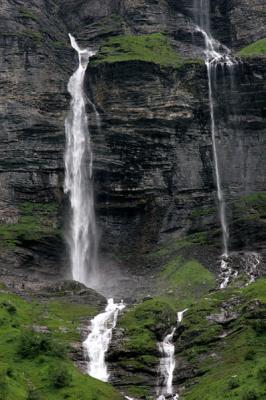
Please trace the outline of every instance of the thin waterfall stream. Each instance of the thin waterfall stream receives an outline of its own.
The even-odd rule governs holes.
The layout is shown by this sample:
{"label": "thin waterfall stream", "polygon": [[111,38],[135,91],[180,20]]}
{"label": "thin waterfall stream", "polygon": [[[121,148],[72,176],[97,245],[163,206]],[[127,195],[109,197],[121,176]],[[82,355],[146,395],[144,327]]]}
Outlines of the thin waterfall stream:
{"label": "thin waterfall stream", "polygon": [[[205,63],[207,68],[209,101],[211,125],[211,130],[213,154],[218,203],[219,207],[219,216],[222,233],[223,251],[220,268],[220,289],[226,288],[228,284],[238,276],[238,270],[235,269],[230,258],[232,253],[229,254],[229,230],[226,215],[226,205],[223,192],[217,142],[218,133],[217,128],[217,123],[215,113],[215,102],[214,89],[217,79],[217,68],[219,68],[225,76],[225,68],[229,72],[231,85],[233,81],[234,67],[239,63],[231,54],[228,48],[212,37],[210,29],[210,0],[194,0],[193,7],[194,20],[196,24],[196,31],[201,33],[204,39],[205,47]],[[249,279],[249,283],[253,282],[257,275],[257,267],[260,263],[260,258],[258,254],[254,252],[245,252],[244,255],[240,255],[239,257],[244,267],[244,271]]]}
{"label": "thin waterfall stream", "polygon": [[216,78],[216,70],[218,65],[226,66],[230,68],[234,63],[234,59],[230,55],[230,51],[224,46],[213,38],[210,33],[210,16],[209,18],[210,7],[209,0],[194,0],[194,16],[197,26],[196,30],[203,35],[205,43],[205,63],[207,68],[208,78],[209,105],[210,109],[212,142],[214,163],[217,192],[217,196],[219,205],[219,210],[220,222],[222,230],[223,248],[223,255],[224,259],[227,259],[229,254],[228,246],[229,238],[229,231],[226,218],[225,203],[221,180],[220,168],[219,163],[217,145],[217,129],[215,116],[214,103],[213,88]]}
{"label": "thin waterfall stream", "polygon": [[[175,357],[175,347],[173,341],[174,336],[177,328],[173,327],[171,332],[165,336],[164,340],[158,346],[160,351],[162,355],[160,362],[159,371],[159,376],[162,381],[162,385],[158,388],[157,393],[157,400],[164,400],[167,398],[171,398],[174,400],[178,400],[179,396],[177,393],[173,394],[173,383],[174,371],[176,366]],[[177,313],[177,324],[180,325],[183,319],[184,313],[188,310],[186,309]]]}

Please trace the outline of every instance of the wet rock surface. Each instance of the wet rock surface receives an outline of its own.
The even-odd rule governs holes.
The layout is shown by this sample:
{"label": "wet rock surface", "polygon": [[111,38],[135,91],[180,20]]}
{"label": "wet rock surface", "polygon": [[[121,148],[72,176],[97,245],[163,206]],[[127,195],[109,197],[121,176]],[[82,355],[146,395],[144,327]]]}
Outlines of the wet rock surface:
{"label": "wet rock surface", "polygon": [[[202,63],[188,63],[178,69],[164,68],[152,63],[133,61],[100,65],[88,68],[86,88],[102,117],[101,133],[94,127],[95,117],[88,107],[95,155],[95,181],[98,220],[103,244],[102,251],[115,262],[135,268],[144,263],[142,254],[148,251],[161,240],[181,237],[189,233],[214,230],[213,241],[219,244],[218,223],[211,143],[206,70]],[[167,34],[174,49],[185,58],[202,57],[202,38],[192,36],[193,2],[151,1],[105,1],[100,5],[94,1],[67,2],[36,0],[26,6],[17,2],[4,2],[1,13],[1,36],[0,95],[2,99],[1,117],[2,153],[0,165],[1,194],[0,217],[2,223],[15,225],[21,221],[21,204],[28,202],[48,204],[52,202],[60,205],[56,218],[58,227],[62,228],[66,210],[62,187],[63,178],[64,120],[68,107],[67,81],[75,66],[75,55],[68,44],[67,31],[76,35],[81,45],[97,47],[109,37],[124,34],[146,34],[162,32]],[[237,124],[235,114],[229,116],[221,115],[220,140],[221,167],[224,187],[229,203],[246,193],[263,190],[264,163],[257,155],[263,139],[264,120],[263,116],[265,92],[265,61],[258,58],[241,67],[236,73],[236,84],[232,99],[221,83],[218,90],[224,90],[228,106],[236,102]],[[7,248],[4,237],[0,260],[4,269],[11,270],[15,264],[27,277],[30,272],[47,277],[65,273],[68,269],[64,242],[61,232],[58,236],[43,234],[41,238],[15,238],[17,248]],[[247,4],[244,0],[230,4],[218,0],[212,3],[211,20],[215,36],[224,43],[237,48],[264,36],[264,15],[261,11],[263,4],[258,0]],[[232,226],[232,238],[235,249],[248,245],[242,238],[255,231],[250,248],[262,250],[264,234],[264,220],[252,221],[239,228],[239,218]],[[248,12],[250,29],[242,28]],[[243,171],[249,171],[252,183]],[[236,133],[235,125],[244,127]],[[238,90],[241,102],[234,95]],[[233,156],[240,151],[237,159]]]}

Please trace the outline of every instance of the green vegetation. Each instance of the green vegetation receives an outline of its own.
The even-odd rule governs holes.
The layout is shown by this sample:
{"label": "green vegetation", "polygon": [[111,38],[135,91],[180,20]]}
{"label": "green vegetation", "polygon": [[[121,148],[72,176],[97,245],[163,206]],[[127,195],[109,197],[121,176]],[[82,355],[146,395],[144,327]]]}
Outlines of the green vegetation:
{"label": "green vegetation", "polygon": [[159,248],[157,248],[155,252],[150,253],[148,257],[157,259],[166,256],[168,256],[172,258],[177,256],[181,250],[187,247],[192,247],[200,245],[211,245],[212,241],[209,238],[208,232],[198,232],[187,236],[181,239],[173,239],[164,244]]}
{"label": "green vegetation", "polygon": [[31,359],[36,357],[36,356],[41,354],[50,355],[55,355],[59,357],[63,357],[66,352],[65,348],[59,344],[55,341],[47,334],[44,335],[31,330],[23,331],[18,341],[18,354],[23,358],[27,358]]}
{"label": "green vegetation", "polygon": [[[201,398],[208,400],[217,400],[234,399],[239,400],[256,398],[261,400],[266,399],[266,385],[264,379],[266,379],[266,329],[257,331],[256,321],[260,321],[259,316],[265,315],[266,310],[264,303],[266,278],[261,278],[255,283],[242,289],[229,289],[211,293],[197,304],[191,306],[183,323],[185,329],[181,336],[181,340],[187,344],[187,348],[183,351],[182,356],[187,358],[192,366],[197,364],[200,356],[205,355],[200,365],[201,376],[191,380],[191,386],[184,393],[183,400],[197,400]],[[219,314],[222,306],[229,303],[234,305],[234,312],[238,312],[238,318],[223,326],[214,320],[210,320],[208,316]],[[227,335],[223,337],[224,331],[227,331]]]}
{"label": "green vegetation", "polygon": [[57,364],[50,367],[49,371],[50,381],[53,387],[56,388],[63,388],[71,385],[72,380],[72,376],[68,368],[63,364],[57,363]]}
{"label": "green vegetation", "polygon": [[66,43],[62,41],[51,41],[51,43],[54,47],[59,49],[61,48],[65,48],[69,47],[68,43]]}
{"label": "green vegetation", "polygon": [[248,57],[264,55],[266,55],[266,38],[264,38],[253,43],[240,50],[238,53],[239,56]]}
{"label": "green vegetation", "polygon": [[210,272],[196,260],[185,261],[179,256],[169,262],[160,274],[158,284],[162,287],[175,289],[179,300],[185,301],[185,303],[192,303],[196,298],[200,298],[203,294],[208,292],[211,289],[215,288],[216,284],[215,276]]}
{"label": "green vegetation", "polygon": [[12,224],[0,224],[0,238],[2,245],[9,246],[14,246],[25,240],[38,240],[45,236],[58,235],[60,234],[58,227],[56,225],[56,218],[58,207],[57,203],[35,203],[25,202],[19,205],[20,213],[18,223]]}
{"label": "green vegetation", "polygon": [[[125,352],[130,351],[130,353],[139,356],[135,359],[140,363],[148,363],[151,361],[149,355],[153,355],[157,355],[157,341],[159,340],[160,328],[166,329],[174,324],[176,320],[176,309],[175,302],[171,299],[159,297],[147,300],[142,303],[135,306],[124,314],[119,321],[119,326],[124,330],[126,338],[124,342]],[[144,354],[149,356],[147,357],[143,357]]]}
{"label": "green vegetation", "polygon": [[29,302],[24,300],[18,296],[12,294],[1,288],[0,295],[0,398],[7,400],[61,400],[65,399],[74,400],[120,400],[120,396],[110,385],[100,382],[81,373],[67,356],[67,352],[74,340],[81,340],[78,328],[82,322],[94,316],[99,310],[85,305],[64,303],[63,298],[55,301],[38,304],[33,301]]}
{"label": "green vegetation", "polygon": [[172,66],[179,69],[184,64],[189,61],[178,55],[171,45],[168,38],[164,35],[160,33],[152,33],[154,34],[138,35],[130,35],[118,36],[110,38],[103,44],[96,56],[92,62],[93,64],[121,62],[126,61],[140,61],[149,62],[165,66]]}
{"label": "green vegetation", "polygon": [[247,213],[255,218],[266,218],[266,192],[257,192],[241,197],[241,198],[235,205],[238,210],[242,212],[246,212]]}
{"label": "green vegetation", "polygon": [[43,38],[42,34],[38,31],[37,31],[30,29],[26,29],[19,34],[19,35],[23,37],[27,37],[31,39],[31,40],[37,44],[43,39]]}
{"label": "green vegetation", "polygon": [[92,26],[103,34],[108,35],[106,34],[111,34],[110,36],[112,35],[114,31],[119,31],[121,28],[124,22],[123,18],[120,15],[116,14],[111,14],[111,15],[101,18],[98,22],[98,20],[93,23]]}
{"label": "green vegetation", "polygon": [[31,19],[35,21],[37,20],[37,17],[28,9],[23,7],[21,8],[20,8],[19,12],[20,16],[26,18]]}

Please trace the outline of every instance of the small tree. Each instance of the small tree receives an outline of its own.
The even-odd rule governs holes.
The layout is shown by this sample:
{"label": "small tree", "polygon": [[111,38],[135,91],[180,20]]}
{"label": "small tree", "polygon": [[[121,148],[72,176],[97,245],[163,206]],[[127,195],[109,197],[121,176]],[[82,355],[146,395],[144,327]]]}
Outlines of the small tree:
{"label": "small tree", "polygon": [[56,388],[61,388],[66,387],[70,385],[72,381],[72,376],[67,367],[63,364],[60,364],[49,368],[49,378],[52,386]]}

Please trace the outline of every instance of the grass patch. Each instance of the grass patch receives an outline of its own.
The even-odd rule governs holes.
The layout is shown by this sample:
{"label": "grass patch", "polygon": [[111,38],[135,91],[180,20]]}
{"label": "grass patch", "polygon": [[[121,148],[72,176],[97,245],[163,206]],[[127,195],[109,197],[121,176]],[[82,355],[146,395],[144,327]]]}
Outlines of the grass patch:
{"label": "grass patch", "polygon": [[158,285],[161,287],[176,289],[178,298],[186,301],[191,302],[200,297],[211,289],[215,288],[216,284],[215,276],[210,272],[196,260],[185,261],[179,256],[167,264],[163,270],[159,275]]}
{"label": "grass patch", "polygon": [[[89,306],[70,303],[70,307],[65,303],[59,301],[40,304],[26,301],[21,298],[3,290],[0,294],[0,398],[7,400],[35,400],[61,400],[65,399],[74,400],[121,400],[121,396],[109,385],[82,374],[68,357],[66,351],[74,339],[80,339],[78,331],[79,326],[83,320],[92,317],[98,310]],[[49,333],[37,332],[38,327],[44,327]]]}
{"label": "grass patch", "polygon": [[242,214],[246,215],[253,220],[266,218],[266,192],[256,192],[244,196],[239,199],[234,205],[236,210]]}
{"label": "grass patch", "polygon": [[178,55],[171,45],[168,38],[164,35],[160,33],[152,33],[154,34],[138,35],[126,35],[109,38],[102,46],[92,62],[93,64],[132,61],[140,61],[149,62],[165,66],[171,66],[178,68],[185,64],[188,60],[185,59]]}
{"label": "grass patch", "polygon": [[[182,397],[186,400],[197,400],[201,398],[208,400],[234,399],[239,400],[247,399],[255,393],[258,399],[262,400],[266,399],[265,371],[266,361],[266,330],[258,333],[253,324],[265,314],[265,288],[266,279],[263,278],[248,287],[241,289],[228,289],[211,293],[208,297],[191,306],[183,321],[184,329],[181,338],[183,355],[188,359],[191,365],[196,365],[200,372],[199,376],[190,381]],[[238,318],[224,325],[209,319],[209,315],[214,315],[221,312],[222,307],[228,308],[227,301],[233,305],[234,311],[238,313]],[[223,337],[219,336],[227,330],[227,335]],[[262,303],[255,302],[255,298]],[[176,346],[181,346],[179,342]],[[199,357],[201,360],[199,365]]]}
{"label": "grass patch", "polygon": [[27,18],[35,21],[37,20],[37,17],[28,9],[23,7],[19,9],[19,13],[21,17]]}
{"label": "grass patch", "polygon": [[[159,336],[168,328],[172,326],[176,323],[176,309],[175,300],[161,297],[156,297],[135,306],[124,314],[119,321],[119,327],[123,329],[125,333],[125,340],[123,341],[124,351],[138,356],[147,355],[145,356],[157,355],[158,352],[157,347],[157,342],[163,338]],[[142,363],[147,363],[148,359],[142,359]],[[140,363],[141,359],[138,359]]]}
{"label": "grass patch", "polygon": [[30,38],[33,42],[37,44],[43,40],[43,36],[39,31],[35,31],[31,29],[26,29],[20,33],[19,36]]}
{"label": "grass patch", "polygon": [[262,56],[266,55],[266,38],[264,38],[253,43],[240,50],[238,53],[239,56],[247,57],[258,56],[262,55]]}
{"label": "grass patch", "polygon": [[57,219],[58,205],[55,203],[38,203],[24,202],[19,205],[20,214],[18,223],[14,224],[0,224],[0,239],[3,245],[11,247],[18,245],[22,241],[38,240],[44,237],[55,235],[59,235],[60,231],[57,225]]}

